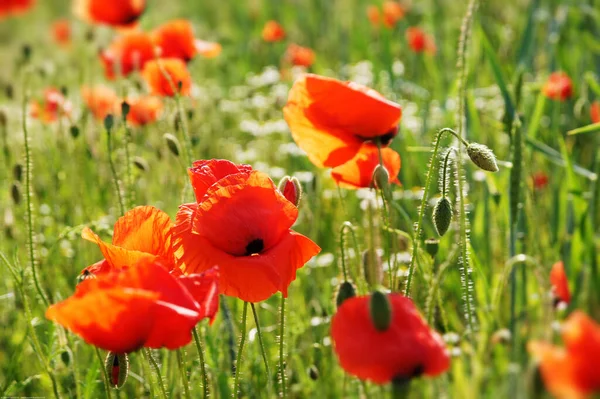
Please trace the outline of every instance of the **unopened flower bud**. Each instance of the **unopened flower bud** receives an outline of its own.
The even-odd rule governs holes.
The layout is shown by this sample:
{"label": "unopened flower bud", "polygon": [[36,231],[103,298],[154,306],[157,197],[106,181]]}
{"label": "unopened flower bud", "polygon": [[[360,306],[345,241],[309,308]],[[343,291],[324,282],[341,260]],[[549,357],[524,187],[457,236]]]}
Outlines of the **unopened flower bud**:
{"label": "unopened flower bud", "polygon": [[336,296],[336,304],[338,308],[341,306],[344,301],[353,297],[356,296],[356,291],[354,286],[351,282],[347,281],[344,281],[340,286],[338,292]]}
{"label": "unopened flower bud", "polygon": [[178,157],[180,154],[180,145],[178,140],[173,134],[169,133],[165,133],[163,136],[168,148],[172,154]]}
{"label": "unopened flower bud", "polygon": [[369,303],[370,309],[370,314],[373,322],[376,329],[381,332],[386,331],[389,327],[391,323],[392,319],[392,311],[390,303],[387,295],[382,293],[378,291],[374,291],[372,295]]}
{"label": "unopened flower bud", "polygon": [[144,158],[137,156],[133,158],[133,161],[134,165],[140,170],[144,172],[148,172],[149,168],[149,166],[147,162]]}
{"label": "unopened flower bud", "polygon": [[374,187],[384,191],[385,193],[389,188],[389,180],[390,176],[386,168],[380,164],[378,164],[373,171],[372,180]]}
{"label": "unopened flower bud", "polygon": [[23,172],[23,165],[20,163],[16,163],[13,168],[13,175],[15,180],[21,182],[22,182]]}
{"label": "unopened flower bud", "polygon": [[319,379],[319,372],[316,366],[315,365],[311,365],[308,369],[308,374],[311,379],[311,380],[315,381]]}
{"label": "unopened flower bud", "polygon": [[442,197],[436,204],[433,210],[433,220],[436,230],[440,236],[443,236],[447,231],[450,225],[452,218],[453,214],[452,205],[447,197]]}
{"label": "unopened flower bud", "polygon": [[429,255],[433,258],[435,257],[439,249],[439,240],[434,238],[430,238],[425,240],[425,249]]}
{"label": "unopened flower bud", "polygon": [[130,110],[130,106],[128,102],[124,101],[121,104],[121,113],[123,120],[126,120]]}
{"label": "unopened flower bud", "polygon": [[67,366],[70,364],[71,356],[69,351],[65,350],[62,352],[61,353],[61,359],[63,363]]}
{"label": "unopened flower bud", "polygon": [[129,367],[129,362],[128,355],[123,353],[117,354],[109,352],[105,361],[105,369],[109,377],[110,383],[113,387],[118,389],[122,387],[126,381],[128,375]]}
{"label": "unopened flower bud", "polygon": [[381,259],[375,250],[368,249],[362,252],[362,261],[365,278],[370,286],[376,286],[380,284],[383,280],[383,269]]}
{"label": "unopened flower bud", "polygon": [[109,131],[109,134],[111,130],[114,125],[114,117],[112,114],[108,114],[104,119],[104,126],[108,133]]}
{"label": "unopened flower bud", "polygon": [[21,188],[19,182],[13,182],[12,186],[11,187],[11,196],[13,200],[13,202],[17,205],[21,203],[22,196],[21,193]]}
{"label": "unopened flower bud", "polygon": [[285,198],[292,203],[297,207],[300,201],[302,194],[302,187],[298,179],[295,177],[284,176],[278,184],[278,188]]}
{"label": "unopened flower bud", "polygon": [[74,125],[72,125],[69,130],[70,133],[73,138],[77,138],[79,136],[80,132],[78,126]]}
{"label": "unopened flower bud", "polygon": [[496,172],[499,170],[497,165],[496,158],[491,149],[484,145],[476,143],[471,143],[467,148],[467,153],[470,158],[475,165],[484,170],[492,172]]}

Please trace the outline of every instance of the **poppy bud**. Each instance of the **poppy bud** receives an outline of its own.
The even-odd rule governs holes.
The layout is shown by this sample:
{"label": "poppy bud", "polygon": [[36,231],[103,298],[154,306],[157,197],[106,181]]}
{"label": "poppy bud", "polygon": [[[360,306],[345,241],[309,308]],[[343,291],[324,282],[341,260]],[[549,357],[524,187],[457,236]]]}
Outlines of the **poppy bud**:
{"label": "poppy bud", "polygon": [[23,169],[23,165],[19,163],[18,163],[14,165],[13,170],[13,175],[16,181],[22,182]]}
{"label": "poppy bud", "polygon": [[108,114],[104,119],[104,126],[107,131],[110,132],[114,124],[114,118],[112,114]]}
{"label": "poppy bud", "polygon": [[336,304],[338,308],[339,308],[346,299],[349,299],[355,296],[356,296],[356,292],[355,288],[352,283],[348,281],[344,281],[340,286],[336,297]]}
{"label": "poppy bud", "polygon": [[73,138],[77,138],[78,137],[80,132],[78,127],[75,125],[74,125],[70,127],[69,131],[71,135]]}
{"label": "poppy bud", "polygon": [[11,195],[14,203],[17,205],[21,203],[22,196],[21,195],[21,190],[19,182],[14,182],[11,187]]}
{"label": "poppy bud", "polygon": [[26,63],[30,60],[32,52],[32,49],[30,45],[28,44],[26,44],[22,46],[22,54],[24,62]]}
{"label": "poppy bud", "polygon": [[149,170],[149,166],[147,162],[144,158],[137,156],[133,158],[133,161],[134,165],[140,170],[144,172],[146,172]]}
{"label": "poppy bud", "polygon": [[61,353],[61,359],[63,363],[67,366],[70,364],[70,353],[66,350]]}
{"label": "poppy bud", "polygon": [[297,207],[300,201],[302,194],[302,187],[299,181],[296,177],[285,176],[281,180],[278,185],[278,189],[283,195],[286,199],[292,203]]}
{"label": "poppy bud", "polygon": [[308,373],[310,378],[314,381],[319,379],[319,372],[316,366],[315,365],[311,365],[308,369]]}
{"label": "poppy bud", "polygon": [[173,134],[169,133],[164,133],[163,137],[166,142],[167,146],[172,154],[178,157],[180,154],[180,145],[178,140]]}
{"label": "poppy bud", "polygon": [[372,180],[374,187],[383,190],[385,193],[389,188],[389,173],[385,167],[380,164],[378,164],[373,171]]}
{"label": "poppy bud", "polygon": [[370,286],[375,286],[381,284],[383,277],[383,271],[380,256],[373,250],[365,250],[362,255],[362,259],[364,274],[366,280]]}
{"label": "poppy bud", "polygon": [[128,355],[123,353],[117,354],[109,352],[105,361],[105,369],[108,375],[110,382],[113,387],[118,389],[122,387],[126,381],[128,374],[129,366],[129,362]]}
{"label": "poppy bud", "polygon": [[123,120],[126,120],[130,110],[130,104],[125,101],[124,100],[121,104],[121,112]]}
{"label": "poppy bud", "polygon": [[439,240],[434,238],[430,238],[425,240],[425,249],[429,255],[433,258],[435,257],[439,249]]}
{"label": "poppy bud", "polygon": [[436,204],[433,211],[433,220],[436,230],[440,236],[443,236],[447,231],[450,225],[452,218],[453,214],[452,205],[446,197],[442,197]]}
{"label": "poppy bud", "polygon": [[484,170],[492,172],[496,172],[499,170],[496,162],[496,158],[491,149],[484,145],[476,143],[470,143],[467,148],[467,153],[470,158],[475,165]]}
{"label": "poppy bud", "polygon": [[391,323],[392,317],[392,311],[390,303],[387,295],[382,293],[378,291],[374,291],[372,295],[369,304],[370,308],[370,312],[371,318],[375,327],[378,331],[382,332],[386,331],[389,327]]}

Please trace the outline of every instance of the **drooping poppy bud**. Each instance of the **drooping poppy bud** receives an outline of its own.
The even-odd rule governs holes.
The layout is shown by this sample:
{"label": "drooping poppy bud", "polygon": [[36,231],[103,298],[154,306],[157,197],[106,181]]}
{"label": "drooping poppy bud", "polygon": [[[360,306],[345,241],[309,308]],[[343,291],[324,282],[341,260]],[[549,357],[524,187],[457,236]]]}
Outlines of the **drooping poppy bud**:
{"label": "drooping poppy bud", "polygon": [[278,185],[278,190],[283,194],[286,199],[292,203],[297,207],[301,199],[302,193],[302,187],[299,181],[296,177],[285,176],[281,180]]}
{"label": "drooping poppy bud", "polygon": [[106,358],[105,363],[105,369],[109,379],[110,383],[114,388],[118,389],[122,387],[126,381],[128,376],[129,366],[129,362],[128,355],[124,353],[117,354],[113,352],[109,352]]}
{"label": "drooping poppy bud", "polygon": [[390,176],[386,168],[380,164],[374,168],[372,180],[375,187],[381,190],[385,193],[387,193],[389,189],[389,180]]}
{"label": "drooping poppy bud", "polygon": [[112,114],[108,114],[104,119],[104,127],[109,133],[114,125],[114,117]]}
{"label": "drooping poppy bud", "polygon": [[178,157],[179,157],[180,153],[180,145],[178,140],[173,134],[169,133],[165,133],[163,136],[168,148],[172,154]]}
{"label": "drooping poppy bud", "polygon": [[23,165],[20,163],[16,163],[13,168],[13,175],[16,181],[22,182],[23,170]]}
{"label": "drooping poppy bud", "polygon": [[140,170],[144,172],[148,172],[149,171],[149,167],[148,163],[144,158],[137,156],[133,159],[133,161],[134,165]]}
{"label": "drooping poppy bud", "polygon": [[130,106],[128,102],[127,101],[123,101],[121,104],[121,113],[123,120],[126,120],[130,110]]}
{"label": "drooping poppy bud", "polygon": [[430,238],[425,240],[425,249],[429,255],[433,258],[435,257],[439,249],[439,240],[434,238]]}
{"label": "drooping poppy bud", "polygon": [[440,236],[443,236],[447,231],[450,225],[452,218],[453,214],[452,205],[447,197],[442,197],[436,204],[433,211],[433,220],[436,230]]}
{"label": "drooping poppy bud", "polygon": [[392,317],[392,309],[387,295],[382,293],[378,291],[374,291],[371,297],[369,305],[370,313],[373,323],[376,329],[381,332],[386,331],[389,327],[391,323]]}
{"label": "drooping poppy bud", "polygon": [[363,269],[366,281],[371,286],[376,286],[382,283],[383,277],[383,270],[381,261],[381,257],[377,254],[375,250],[368,249],[363,252],[362,257]]}
{"label": "drooping poppy bud", "polygon": [[497,172],[499,169],[497,165],[496,158],[491,149],[484,145],[477,143],[471,143],[467,148],[467,153],[470,158],[475,165],[484,170],[492,172]]}
{"label": "drooping poppy bud", "polygon": [[315,381],[319,379],[319,372],[318,368],[314,365],[311,365],[308,369],[308,374],[311,379],[311,380]]}
{"label": "drooping poppy bud", "polygon": [[13,202],[17,205],[21,203],[22,196],[21,193],[21,187],[18,181],[13,182],[13,183],[11,187],[11,196],[13,200]]}
{"label": "drooping poppy bud", "polygon": [[344,301],[348,299],[356,296],[356,291],[354,286],[351,282],[347,281],[344,281],[340,286],[338,292],[336,296],[336,304],[338,308],[341,306]]}

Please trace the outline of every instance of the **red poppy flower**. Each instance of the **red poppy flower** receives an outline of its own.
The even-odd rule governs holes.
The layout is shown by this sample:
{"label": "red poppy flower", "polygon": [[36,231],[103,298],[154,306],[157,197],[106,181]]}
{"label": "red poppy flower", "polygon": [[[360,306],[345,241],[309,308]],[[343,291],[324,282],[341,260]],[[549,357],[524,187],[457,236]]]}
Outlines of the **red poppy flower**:
{"label": "red poppy flower", "polygon": [[139,18],[146,8],[146,0],[75,0],[73,4],[73,10],[76,15],[83,20],[89,23],[100,24],[104,24],[116,27],[130,27],[136,24]]}
{"label": "red poppy flower", "polygon": [[178,58],[186,62],[194,58],[197,53],[208,58],[213,58],[220,54],[221,50],[220,44],[216,43],[207,42],[195,39],[193,27],[189,21],[181,19],[171,21],[164,24],[155,29],[151,34],[154,45],[160,49],[160,56],[164,58]]}
{"label": "red poppy flower", "polygon": [[175,58],[164,58],[166,59],[155,60],[148,62],[141,73],[149,86],[152,94],[160,96],[174,96],[177,91],[182,95],[188,95],[191,88],[191,76],[185,64],[182,60]]}
{"label": "red poppy flower", "polygon": [[134,126],[142,126],[156,121],[162,112],[163,104],[159,97],[144,96],[134,99],[128,99],[127,102],[130,107],[127,117],[127,121]]}
{"label": "red poppy flower", "polygon": [[333,167],[338,166],[354,158],[364,143],[379,140],[383,146],[388,145],[398,131],[397,127],[401,117],[401,109],[399,105],[387,100],[376,91],[353,82],[342,82],[334,79],[311,74],[307,74],[295,82],[289,94],[288,101],[284,109],[284,117],[298,146],[306,152],[310,160],[319,167]]}
{"label": "red poppy flower", "polygon": [[279,192],[269,177],[259,171],[254,171],[247,165],[237,165],[225,160],[196,161],[189,171],[197,202],[180,206],[174,230],[174,247],[177,264],[184,273],[197,273],[216,265],[220,267],[220,287],[221,293],[252,302],[262,301],[276,292],[281,292],[286,297],[289,284],[296,278],[296,271],[321,250],[313,241],[289,229],[298,217],[298,209]]}
{"label": "red poppy flower", "polygon": [[88,279],[77,285],[75,294],[69,298],[49,307],[45,317],[62,325],[81,337],[88,343],[115,353],[126,353],[134,351],[142,347],[175,349],[188,344],[191,340],[191,331],[202,318],[213,318],[217,309],[218,297],[218,270],[212,269],[203,274],[197,274],[178,278],[170,274],[166,268],[158,262],[145,259],[125,269],[103,274],[94,279]]}
{"label": "red poppy flower", "polygon": [[430,54],[435,54],[436,50],[436,47],[432,36],[427,34],[421,29],[417,27],[409,27],[406,32],[406,38],[408,42],[410,47],[413,51],[418,53],[423,52]]}
{"label": "red poppy flower", "polygon": [[569,399],[586,398],[595,393],[600,393],[600,368],[597,361],[600,357],[600,326],[578,309],[570,315],[562,327],[562,337],[565,347],[561,348],[548,343],[533,341],[528,344],[529,352],[539,360],[540,371],[546,387],[548,391],[558,398]]}
{"label": "red poppy flower", "polygon": [[120,112],[120,108],[119,99],[115,91],[109,87],[101,85],[91,87],[83,86],[81,89],[81,94],[84,102],[97,120],[103,120],[109,114],[118,115]]}
{"label": "red poppy flower", "polygon": [[15,15],[23,13],[29,10],[35,4],[35,0],[2,0],[0,3],[0,19],[11,15]]}
{"label": "red poppy flower", "polygon": [[351,298],[344,301],[331,321],[331,333],[335,352],[343,369],[347,372],[363,380],[369,380],[379,384],[388,383],[397,378],[409,378],[424,374],[428,376],[434,376],[442,373],[448,369],[450,360],[442,338],[434,331],[429,328],[410,299],[398,294],[389,294],[388,298],[391,306],[391,325],[384,331],[379,331],[373,323],[370,312],[370,296],[360,296]]}
{"label": "red poppy flower", "polygon": [[142,70],[146,63],[155,58],[154,46],[150,37],[147,33],[139,31],[129,31],[119,36],[111,43],[109,47],[100,53],[101,60],[105,69],[105,74],[109,79],[113,79],[117,76],[126,76],[135,71]]}
{"label": "red poppy flower", "polygon": [[139,206],[127,212],[117,220],[114,226],[112,244],[103,241],[86,226],[82,232],[82,237],[87,240],[96,243],[99,247],[108,265],[97,263],[85,269],[81,274],[87,274],[100,271],[101,272],[119,269],[136,264],[142,260],[146,260],[150,262],[158,261],[170,270],[174,267],[173,251],[171,246],[172,238],[172,222],[167,214],[160,210],[151,206]]}
{"label": "red poppy flower", "polygon": [[378,27],[381,21],[381,17],[380,12],[377,6],[373,5],[369,5],[367,8],[367,17],[373,27]]}
{"label": "red poppy flower", "polygon": [[600,101],[595,101],[591,104],[590,111],[590,116],[592,123],[600,123]]}
{"label": "red poppy flower", "polygon": [[310,48],[299,46],[295,44],[290,44],[287,49],[286,55],[286,59],[293,65],[297,66],[310,67],[314,62],[316,57],[314,51]]}
{"label": "red poppy flower", "polygon": [[276,42],[280,41],[284,39],[286,35],[285,31],[281,25],[276,21],[270,19],[265,25],[262,31],[262,37],[264,41],[269,42]]}
{"label": "red poppy flower", "polygon": [[568,75],[563,72],[553,72],[548,79],[543,88],[543,94],[550,99],[555,100],[564,101],[569,98],[573,95],[573,91],[572,82]]}
{"label": "red poppy flower", "polygon": [[43,122],[48,123],[56,121],[61,117],[70,115],[72,108],[71,104],[63,95],[60,91],[54,88],[49,88],[44,91],[43,98],[39,101],[37,100],[33,100],[30,105],[31,109],[31,116]]}
{"label": "red poppy flower", "polygon": [[64,46],[70,44],[71,35],[71,31],[70,22],[65,19],[55,21],[52,25],[52,34],[55,41],[57,43]]}
{"label": "red poppy flower", "polygon": [[536,190],[540,190],[545,188],[548,185],[549,179],[548,175],[543,172],[537,172],[533,174],[532,179],[533,185]]}
{"label": "red poppy flower", "polygon": [[555,263],[552,267],[550,274],[550,281],[552,285],[552,289],[553,293],[557,300],[567,303],[570,303],[571,296],[570,293],[567,276],[565,272],[564,265],[565,264],[561,261]]}
{"label": "red poppy flower", "polygon": [[[378,150],[376,146],[372,144],[364,144],[354,158],[343,164],[332,169],[331,173],[332,177],[340,187],[355,189],[372,187],[372,182],[373,172],[376,167],[380,163]],[[397,177],[400,169],[401,162],[400,155],[395,151],[389,148],[383,148],[381,152],[383,164],[390,176],[389,182],[399,184]]]}
{"label": "red poppy flower", "polygon": [[404,18],[405,10],[403,6],[399,3],[395,1],[385,1],[383,4],[383,22],[386,27],[391,28],[395,26],[400,20]]}

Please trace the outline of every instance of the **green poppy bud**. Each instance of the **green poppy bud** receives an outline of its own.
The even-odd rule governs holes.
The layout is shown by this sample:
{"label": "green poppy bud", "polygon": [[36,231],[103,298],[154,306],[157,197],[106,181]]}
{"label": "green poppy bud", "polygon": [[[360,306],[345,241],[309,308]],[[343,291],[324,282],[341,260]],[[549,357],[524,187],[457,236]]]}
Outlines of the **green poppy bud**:
{"label": "green poppy bud", "polygon": [[452,205],[447,197],[442,197],[436,204],[433,210],[433,219],[434,225],[439,235],[442,236],[446,233],[450,225],[452,218],[453,214]]}
{"label": "green poppy bud", "polygon": [[126,381],[128,376],[129,366],[129,362],[128,355],[123,353],[120,354],[116,354],[112,352],[109,352],[106,358],[105,363],[105,369],[108,375],[110,383],[114,388],[118,389],[122,387]]}
{"label": "green poppy bud", "polygon": [[341,306],[344,301],[351,298],[356,296],[356,292],[355,288],[352,283],[348,281],[344,281],[340,286],[338,292],[336,296],[336,304],[338,308]]}
{"label": "green poppy bud", "polygon": [[166,142],[168,148],[172,154],[178,157],[179,157],[180,153],[180,145],[178,140],[173,134],[169,133],[164,133],[163,137]]}
{"label": "green poppy bud", "polygon": [[484,145],[476,143],[471,143],[467,148],[467,153],[470,158],[475,165],[484,170],[492,172],[496,172],[499,170],[497,165],[496,158],[491,149]]}
{"label": "green poppy bud", "polygon": [[381,332],[386,331],[389,327],[391,323],[392,319],[392,312],[391,305],[387,296],[387,295],[378,291],[374,291],[372,295],[369,304],[370,308],[370,312],[372,320],[376,329]]}

